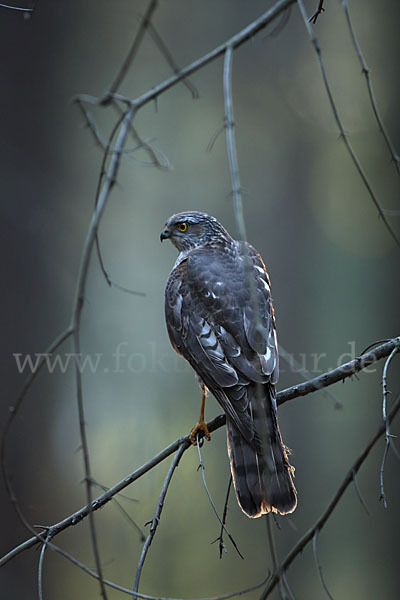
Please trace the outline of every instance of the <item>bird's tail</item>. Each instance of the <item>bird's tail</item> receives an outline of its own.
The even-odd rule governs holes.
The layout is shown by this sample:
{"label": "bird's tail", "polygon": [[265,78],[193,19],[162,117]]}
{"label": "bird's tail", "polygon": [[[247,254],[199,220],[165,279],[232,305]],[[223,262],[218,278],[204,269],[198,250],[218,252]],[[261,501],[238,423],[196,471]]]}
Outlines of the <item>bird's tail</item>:
{"label": "bird's tail", "polygon": [[277,419],[274,387],[269,384],[250,384],[247,389],[250,410],[255,430],[255,438],[253,444],[249,443],[231,421],[227,418],[227,442],[233,480],[238,502],[243,511],[250,517],[255,518],[271,511],[282,514],[292,513],[295,509],[297,504],[296,491],[293,482],[294,469],[289,463],[286,449],[282,441]]}

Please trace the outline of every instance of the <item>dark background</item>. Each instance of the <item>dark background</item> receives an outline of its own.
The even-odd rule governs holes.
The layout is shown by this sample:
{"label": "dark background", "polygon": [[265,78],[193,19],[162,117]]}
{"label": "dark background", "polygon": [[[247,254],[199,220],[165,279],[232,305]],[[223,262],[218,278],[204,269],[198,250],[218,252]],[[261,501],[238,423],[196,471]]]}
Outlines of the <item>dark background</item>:
{"label": "dark background", "polygon": [[[233,54],[233,93],[239,161],[248,238],[262,253],[272,280],[280,344],[314,375],[349,359],[374,341],[399,335],[398,248],[393,244],[339,138],[313,50],[296,5],[285,27],[273,36],[274,23]],[[2,402],[0,418],[3,424],[24,382],[12,354],[39,354],[69,324],[80,258],[93,207],[102,156],[72,99],[81,92],[99,96],[107,90],[128,50],[146,6],[143,2],[90,0],[40,1],[30,21],[20,13],[0,9],[1,121],[0,163],[1,175],[2,337]],[[91,262],[82,325],[82,352],[102,356],[96,373],[85,372],[83,380],[88,437],[94,478],[110,487],[192,427],[198,415],[200,394],[191,369],[175,356],[167,338],[163,312],[163,289],[177,252],[168,244],[159,245],[159,234],[169,214],[193,208],[213,214],[236,235],[224,135],[219,136],[210,153],[206,147],[224,122],[221,58],[190,77],[201,93],[197,100],[180,84],[140,111],[136,123],[141,134],[166,154],[174,169],[165,172],[142,164],[149,157],[141,152],[125,157],[99,232],[105,263],[116,281],[147,294],[143,299],[107,287],[96,260]],[[214,540],[220,532],[197,471],[197,452],[188,450],[175,476],[142,578],[141,592],[160,596],[191,597],[214,596],[255,584],[272,568],[263,520],[247,520],[231,498],[228,525],[246,559],[242,561],[231,547],[220,562]],[[290,402],[279,410],[284,441],[293,449],[299,504],[293,516],[280,519],[275,534],[280,558],[319,517],[350,467],[382,421],[382,362],[368,372],[329,389],[344,408],[320,393]],[[6,459],[20,505],[31,524],[53,524],[86,503],[73,370],[64,373],[42,373],[29,393],[11,431]],[[319,555],[328,587],[335,598],[372,599],[398,595],[399,463],[391,452],[384,469],[388,509],[379,502],[379,473],[384,444],[382,439],[363,466],[357,481],[372,515],[367,517],[351,485],[319,538]],[[328,3],[315,28],[339,113],[356,152],[384,209],[398,209],[399,179],[373,117],[359,63],[351,44],[341,3]],[[272,2],[161,0],[153,21],[180,66],[187,65],[258,17]],[[371,74],[380,110],[396,147],[400,146],[398,107],[399,2],[355,0],[349,4],[355,27]],[[96,515],[105,577],[131,588],[141,546],[137,534],[110,504]],[[47,551],[44,569],[45,598],[98,598],[98,583],[61,557]],[[170,75],[169,67],[148,35],[120,91],[133,99]],[[0,571],[0,587],[7,598],[36,598],[38,550],[28,550]],[[168,465],[164,463],[126,490],[137,502],[121,501],[141,527],[152,518]],[[218,507],[222,509],[229,473],[223,429],[202,449],[208,485]],[[296,598],[324,597],[310,545],[291,567],[287,577]],[[1,555],[30,536],[17,519],[3,487],[0,498],[2,520]],[[87,521],[61,534],[55,542],[93,568]],[[92,112],[106,134],[115,120],[113,112],[98,108]],[[283,362],[279,390],[303,379]],[[397,358],[389,369],[389,386],[395,397],[399,389]],[[120,343],[126,355],[116,373],[114,353]],[[215,400],[208,399],[207,417],[219,413]],[[59,355],[74,351],[68,341]],[[398,217],[391,217],[392,226],[399,232]],[[317,0],[306,3],[310,14]],[[323,355],[315,367],[315,355]]]}

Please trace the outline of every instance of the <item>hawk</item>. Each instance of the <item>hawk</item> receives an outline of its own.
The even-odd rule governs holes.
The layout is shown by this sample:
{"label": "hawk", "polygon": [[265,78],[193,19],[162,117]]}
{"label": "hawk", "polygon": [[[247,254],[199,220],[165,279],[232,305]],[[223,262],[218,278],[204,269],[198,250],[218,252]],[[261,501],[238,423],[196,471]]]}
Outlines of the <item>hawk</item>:
{"label": "hawk", "polygon": [[235,241],[215,218],[204,213],[195,211],[176,214],[169,218],[160,237],[161,241],[169,238],[180,253],[169,276],[165,293],[165,318],[172,347],[189,362],[199,378],[203,391],[202,405],[199,423],[192,431],[191,439],[194,444],[198,430],[203,430],[206,437],[210,437],[204,418],[204,406],[207,389],[213,394],[226,414],[227,443],[232,475],[238,503],[245,514],[254,518],[271,511],[282,514],[293,513],[297,503],[296,491],[293,482],[294,469],[289,463],[286,448],[283,444],[278,424],[275,385],[278,378],[278,350],[269,278],[260,254],[247,242]]}

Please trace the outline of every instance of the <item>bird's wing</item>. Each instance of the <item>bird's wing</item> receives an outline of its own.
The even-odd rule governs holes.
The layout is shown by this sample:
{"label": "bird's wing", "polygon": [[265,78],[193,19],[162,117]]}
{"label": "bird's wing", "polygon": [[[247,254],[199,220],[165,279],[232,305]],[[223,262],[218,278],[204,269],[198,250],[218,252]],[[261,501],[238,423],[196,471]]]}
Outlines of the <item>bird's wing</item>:
{"label": "bird's wing", "polygon": [[165,304],[167,326],[172,345],[191,365],[205,384],[215,396],[228,416],[250,443],[254,437],[254,428],[248,408],[248,396],[245,388],[251,382],[274,383],[277,372],[278,357],[277,353],[273,311],[271,302],[268,278],[261,258],[251,246],[236,245],[229,249],[211,248],[194,250],[173,270],[167,284]]}

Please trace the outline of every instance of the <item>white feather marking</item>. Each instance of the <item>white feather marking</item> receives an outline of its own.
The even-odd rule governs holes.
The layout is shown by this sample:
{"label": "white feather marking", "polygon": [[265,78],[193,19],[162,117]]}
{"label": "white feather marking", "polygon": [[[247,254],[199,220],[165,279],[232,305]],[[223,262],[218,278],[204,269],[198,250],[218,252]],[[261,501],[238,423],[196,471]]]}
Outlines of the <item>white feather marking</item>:
{"label": "white feather marking", "polygon": [[265,280],[261,279],[261,281],[264,286],[266,290],[270,291],[270,288],[268,284]]}
{"label": "white feather marking", "polygon": [[219,297],[213,292],[211,292],[211,295],[213,299],[217,299]]}
{"label": "white feather marking", "polygon": [[263,268],[256,265],[255,267],[260,273],[265,275],[265,272]]}
{"label": "white feather marking", "polygon": [[210,330],[210,327],[206,321],[205,320],[200,334],[201,336],[208,335]]}

